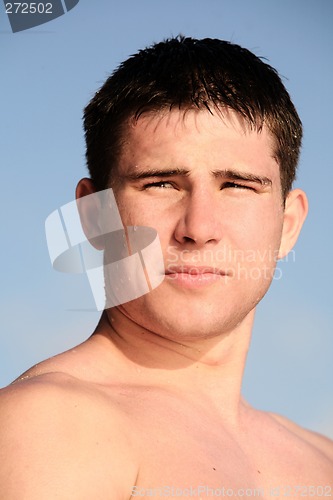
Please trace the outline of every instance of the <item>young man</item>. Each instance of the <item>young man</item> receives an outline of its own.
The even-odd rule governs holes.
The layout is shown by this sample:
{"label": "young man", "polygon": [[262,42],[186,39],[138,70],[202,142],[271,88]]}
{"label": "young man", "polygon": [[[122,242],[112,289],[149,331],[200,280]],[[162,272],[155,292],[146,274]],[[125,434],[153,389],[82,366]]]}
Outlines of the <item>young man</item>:
{"label": "young man", "polygon": [[301,190],[292,188],[302,135],[301,122],[275,70],[244,49],[220,40],[199,40],[177,37],[139,52],[121,65],[97,93],[85,111],[88,168],[92,179],[82,179],[77,186],[78,198],[112,187],[124,226],[149,226],[158,232],[164,259],[164,280],[159,286],[143,296],[104,311],[95,333],[79,347],[39,364],[2,392],[0,416],[0,490],[2,499],[107,499],[128,500],[135,497],[192,496],[205,498],[213,496],[310,497],[332,496],[333,448],[329,439],[303,429],[280,416],[255,410],[241,397],[241,384],[256,306],[269,288],[278,258],[283,258],[295,244],[307,211],[307,198]]}

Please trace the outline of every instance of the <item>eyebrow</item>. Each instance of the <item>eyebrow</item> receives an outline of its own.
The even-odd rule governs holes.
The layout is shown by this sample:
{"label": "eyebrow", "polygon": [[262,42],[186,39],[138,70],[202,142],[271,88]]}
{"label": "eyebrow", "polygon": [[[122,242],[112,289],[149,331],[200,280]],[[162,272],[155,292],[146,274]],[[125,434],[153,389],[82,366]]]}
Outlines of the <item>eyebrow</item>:
{"label": "eyebrow", "polygon": [[191,173],[189,170],[178,168],[167,170],[156,169],[142,170],[136,169],[136,171],[122,176],[120,176],[129,180],[137,180],[154,177],[164,178],[178,176],[187,176]]}
{"label": "eyebrow", "polygon": [[263,186],[272,186],[272,180],[267,177],[255,175],[251,173],[246,172],[242,172],[231,169],[225,170],[215,170],[211,173],[217,178],[226,178],[231,180],[246,181],[257,183]]}
{"label": "eyebrow", "polygon": [[[190,170],[179,168],[174,169],[152,169],[142,170],[136,169],[136,171],[122,176],[121,177],[132,181],[154,177],[163,178],[168,178],[178,176],[186,177],[190,175]],[[242,172],[232,169],[227,169],[223,170],[215,170],[210,173],[216,178],[223,178],[235,181],[248,181],[256,183],[262,186],[272,185],[272,180],[267,177],[255,175],[247,172]]]}

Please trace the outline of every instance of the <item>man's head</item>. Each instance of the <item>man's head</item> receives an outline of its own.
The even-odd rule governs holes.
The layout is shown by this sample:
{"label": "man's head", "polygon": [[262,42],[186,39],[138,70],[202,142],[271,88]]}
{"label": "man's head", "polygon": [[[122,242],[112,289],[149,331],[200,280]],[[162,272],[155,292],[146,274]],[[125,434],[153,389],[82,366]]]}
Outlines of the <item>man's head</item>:
{"label": "man's head", "polygon": [[136,120],[145,113],[178,109],[185,112],[191,109],[208,110],[215,115],[231,109],[244,119],[251,129],[261,131],[265,125],[272,135],[274,147],[273,154],[279,164],[283,199],[285,199],[292,186],[295,176],[302,136],[302,127],[301,122],[287,92],[275,70],[249,51],[231,43],[215,39],[196,40],[191,38],[177,37],[154,45],[139,52],[122,63],[96,94],[85,110],[84,120],[87,146],[87,161],[90,174],[97,190],[105,189],[109,184],[113,173],[116,169],[129,121]]}
{"label": "man's head", "polygon": [[[76,190],[79,198],[111,186],[124,227],[149,227],[157,231],[162,249],[164,270],[160,270],[145,262],[146,270],[152,267],[164,275],[160,286],[135,300],[124,303],[120,308],[124,315],[143,327],[168,338],[196,339],[220,336],[252,321],[254,308],[267,291],[274,275],[277,259],[284,257],[295,244],[307,211],[306,196],[300,189],[291,190],[296,168],[301,140],[301,123],[286,91],[275,71],[245,49],[217,40],[197,40],[176,38],[140,52],[124,63],[104,85],[88,106],[85,113],[88,164],[92,179],[83,179]],[[103,245],[106,262],[112,261],[113,248],[106,240]],[[112,281],[105,271],[106,295],[112,288]],[[90,223],[96,224],[96,220],[90,216]]]}

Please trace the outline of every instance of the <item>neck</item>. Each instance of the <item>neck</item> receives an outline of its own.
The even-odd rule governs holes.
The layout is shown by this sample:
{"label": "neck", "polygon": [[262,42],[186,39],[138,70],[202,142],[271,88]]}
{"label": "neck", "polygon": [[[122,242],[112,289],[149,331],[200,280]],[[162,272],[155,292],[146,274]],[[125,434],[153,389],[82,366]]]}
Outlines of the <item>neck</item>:
{"label": "neck", "polygon": [[156,333],[143,328],[124,315],[121,310],[115,308],[105,311],[97,328],[94,337],[97,342],[108,343],[112,358],[112,365],[121,373],[126,373],[133,378],[135,384],[167,388],[175,391],[179,391],[186,396],[212,405],[225,415],[235,418],[239,412],[242,404],[241,391],[242,379],[249,346],[254,315],[254,310],[233,330],[217,337],[191,340],[170,340]]}

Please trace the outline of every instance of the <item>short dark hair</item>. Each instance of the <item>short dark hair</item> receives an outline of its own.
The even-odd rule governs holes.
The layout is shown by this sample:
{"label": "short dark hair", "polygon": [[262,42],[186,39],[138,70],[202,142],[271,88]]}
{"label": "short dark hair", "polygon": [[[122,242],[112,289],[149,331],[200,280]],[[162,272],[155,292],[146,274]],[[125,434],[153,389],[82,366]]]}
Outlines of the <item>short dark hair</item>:
{"label": "short dark hair", "polygon": [[288,194],[295,178],[302,137],[302,124],[288,93],[283,84],[276,70],[248,50],[230,42],[207,38],[201,40],[180,36],[155,44],[135,54],[121,64],[113,73],[95,95],[84,111],[84,124],[87,149],[86,155],[89,172],[97,190],[108,188],[112,172],[117,164],[127,123],[130,118],[137,120],[143,113],[177,108],[181,110],[196,109],[208,109],[212,114],[214,110],[230,109],[242,116],[252,129],[260,131],[265,124],[271,133],[275,143],[273,154],[279,164],[283,199]]}

